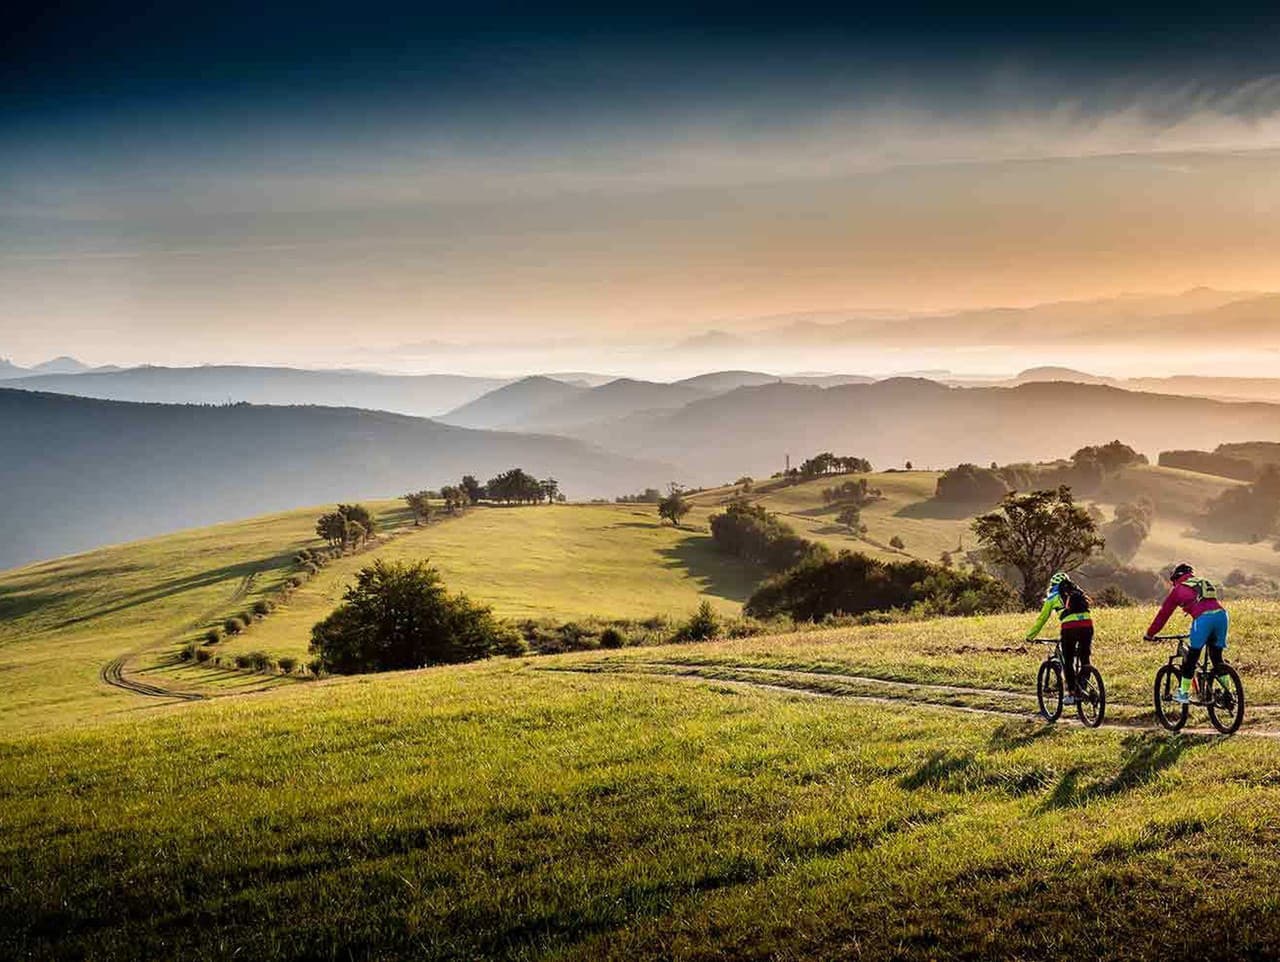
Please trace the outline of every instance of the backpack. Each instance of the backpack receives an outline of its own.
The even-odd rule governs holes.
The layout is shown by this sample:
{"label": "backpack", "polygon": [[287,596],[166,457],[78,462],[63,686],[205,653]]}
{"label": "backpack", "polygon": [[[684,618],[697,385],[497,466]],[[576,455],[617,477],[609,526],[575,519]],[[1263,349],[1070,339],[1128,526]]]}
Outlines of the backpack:
{"label": "backpack", "polygon": [[1212,600],[1217,600],[1219,596],[1219,589],[1217,585],[1208,579],[1194,576],[1183,580],[1184,585],[1191,588],[1195,591],[1199,601]]}
{"label": "backpack", "polygon": [[1072,584],[1067,587],[1063,596],[1064,614],[1081,614],[1090,611],[1090,604],[1087,596],[1080,587]]}

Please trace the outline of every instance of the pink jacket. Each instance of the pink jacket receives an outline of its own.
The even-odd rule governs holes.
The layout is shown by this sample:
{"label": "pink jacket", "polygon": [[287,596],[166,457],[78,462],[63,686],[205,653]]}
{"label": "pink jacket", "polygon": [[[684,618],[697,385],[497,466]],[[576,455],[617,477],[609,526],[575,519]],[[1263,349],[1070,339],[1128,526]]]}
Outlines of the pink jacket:
{"label": "pink jacket", "polygon": [[1164,627],[1176,608],[1180,608],[1193,619],[1209,611],[1216,610],[1222,607],[1216,599],[1199,599],[1197,592],[1180,581],[1173,586],[1147,631],[1147,636],[1154,636]]}

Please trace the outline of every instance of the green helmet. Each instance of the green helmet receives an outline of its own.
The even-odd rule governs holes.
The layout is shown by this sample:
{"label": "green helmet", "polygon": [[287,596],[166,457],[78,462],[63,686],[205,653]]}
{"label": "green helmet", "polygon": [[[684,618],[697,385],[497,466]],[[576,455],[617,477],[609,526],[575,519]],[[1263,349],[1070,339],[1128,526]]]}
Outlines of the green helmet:
{"label": "green helmet", "polygon": [[1049,581],[1049,590],[1052,591],[1056,589],[1064,582],[1069,580],[1067,575],[1063,572],[1056,572],[1051,577]]}

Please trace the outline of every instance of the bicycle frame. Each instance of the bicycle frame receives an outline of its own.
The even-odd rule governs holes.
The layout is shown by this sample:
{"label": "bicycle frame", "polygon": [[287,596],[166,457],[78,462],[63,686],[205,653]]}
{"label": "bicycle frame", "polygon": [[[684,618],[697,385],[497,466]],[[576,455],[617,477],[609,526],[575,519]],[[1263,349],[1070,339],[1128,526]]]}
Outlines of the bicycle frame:
{"label": "bicycle frame", "polygon": [[[1199,707],[1207,707],[1212,704],[1212,691],[1215,678],[1209,653],[1209,645],[1205,644],[1197,658],[1196,667],[1193,672],[1192,687],[1192,699],[1190,703]],[[1173,668],[1178,677],[1182,679],[1182,665],[1188,650],[1189,635],[1174,635],[1172,636],[1155,636],[1152,641],[1178,641],[1176,651],[1170,656],[1168,664]]]}

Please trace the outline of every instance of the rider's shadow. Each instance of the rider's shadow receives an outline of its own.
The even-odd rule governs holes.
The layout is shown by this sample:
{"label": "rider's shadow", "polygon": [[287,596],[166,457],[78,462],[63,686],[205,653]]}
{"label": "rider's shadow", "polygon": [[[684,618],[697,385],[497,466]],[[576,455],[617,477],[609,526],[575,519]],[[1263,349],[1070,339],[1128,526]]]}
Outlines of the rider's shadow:
{"label": "rider's shadow", "polygon": [[1180,735],[1170,738],[1154,733],[1135,733],[1125,737],[1122,742],[1123,751],[1121,768],[1112,775],[1096,779],[1087,779],[1092,766],[1084,765],[1073,766],[1063,774],[1041,807],[1046,810],[1078,806],[1096,800],[1116,797],[1146,785],[1153,781],[1165,770],[1174,765],[1185,752],[1210,744],[1217,739],[1212,736],[1196,736]]}

